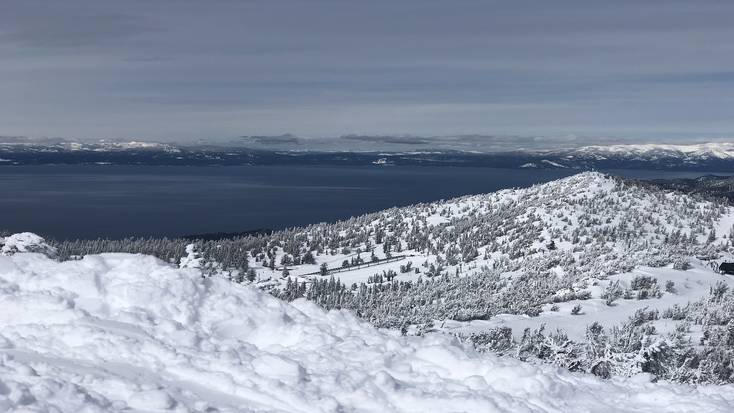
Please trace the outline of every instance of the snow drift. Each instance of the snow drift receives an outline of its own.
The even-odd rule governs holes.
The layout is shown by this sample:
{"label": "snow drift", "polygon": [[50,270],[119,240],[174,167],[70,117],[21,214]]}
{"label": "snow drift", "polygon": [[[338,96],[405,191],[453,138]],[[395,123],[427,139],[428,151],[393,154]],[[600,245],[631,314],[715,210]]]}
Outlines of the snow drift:
{"label": "snow drift", "polygon": [[0,411],[119,411],[129,409],[148,411],[172,410],[176,411],[383,412],[399,411],[564,412],[612,411],[627,412],[729,412],[734,405],[734,386],[688,386],[649,382],[646,376],[606,381],[545,366],[532,366],[519,361],[478,354],[443,335],[404,337],[390,331],[378,330],[343,311],[326,312],[305,300],[285,303],[258,290],[216,278],[203,278],[196,269],[179,269],[146,255],[106,254],[60,263],[38,253],[17,253],[0,259]]}
{"label": "snow drift", "polygon": [[14,234],[7,237],[0,237],[0,255],[11,255],[20,252],[34,252],[41,253],[50,257],[56,257],[56,250],[47,244],[43,238],[33,233],[27,232],[20,233]]}

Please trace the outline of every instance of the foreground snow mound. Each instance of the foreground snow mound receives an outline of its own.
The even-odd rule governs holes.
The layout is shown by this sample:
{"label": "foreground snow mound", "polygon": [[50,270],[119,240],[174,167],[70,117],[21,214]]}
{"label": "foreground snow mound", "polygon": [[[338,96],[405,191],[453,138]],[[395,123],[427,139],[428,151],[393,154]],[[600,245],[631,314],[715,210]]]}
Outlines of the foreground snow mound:
{"label": "foreground snow mound", "polygon": [[446,336],[404,337],[392,332],[378,330],[341,311],[326,312],[303,300],[287,304],[255,289],[216,278],[202,279],[198,270],[175,268],[149,256],[118,254],[87,256],[81,260],[59,263],[39,254],[17,254],[0,258],[0,411],[118,411],[125,410],[326,412],[459,411],[486,412],[688,412],[692,411],[729,412],[734,406],[734,386],[694,387],[649,382],[646,377],[607,381],[550,368],[474,353]]}
{"label": "foreground snow mound", "polygon": [[41,253],[50,257],[55,257],[56,253],[55,249],[47,244],[43,238],[33,233],[27,232],[22,233],[18,233],[5,237],[0,237],[0,255],[11,255],[18,252],[34,252]]}

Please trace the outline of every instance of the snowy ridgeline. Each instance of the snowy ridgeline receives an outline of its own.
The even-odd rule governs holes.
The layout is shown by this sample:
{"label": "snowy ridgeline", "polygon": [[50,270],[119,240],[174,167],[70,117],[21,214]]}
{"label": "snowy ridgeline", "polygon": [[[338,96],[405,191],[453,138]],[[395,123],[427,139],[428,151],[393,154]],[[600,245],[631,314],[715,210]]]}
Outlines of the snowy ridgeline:
{"label": "snowy ridgeline", "polygon": [[[335,274],[349,287],[354,283],[385,280],[416,281],[441,275],[533,272],[563,278],[564,287],[571,287],[574,282],[630,270],[639,265],[663,265],[686,255],[713,256],[728,246],[733,217],[731,209],[726,205],[594,173],[582,173],[572,177],[525,189],[509,190],[387,210],[331,224],[321,224],[260,236],[197,243],[196,248],[202,259],[202,268],[211,273],[224,271],[238,281],[252,280],[263,286],[284,287],[289,275],[294,283],[321,279],[318,273]],[[68,241],[55,244],[61,259],[75,258],[89,253],[112,252],[148,253],[175,264],[188,255],[187,241],[174,239],[129,239],[123,240]]]}
{"label": "snowy ridgeline", "polygon": [[[707,338],[720,336],[733,316],[699,317],[700,307],[685,307],[690,302],[710,300],[709,291],[721,281],[725,287],[733,283],[712,270],[721,261],[732,260],[731,239],[734,210],[725,204],[595,173],[585,173],[525,189],[503,191],[387,210],[332,224],[320,224],[262,236],[190,244],[186,241],[163,239],[65,242],[56,245],[61,260],[106,251],[149,253],[171,262],[201,269],[207,275],[223,275],[238,283],[252,283],[287,301],[304,297],[327,309],[347,309],[375,325],[417,335],[436,330],[454,334],[476,344],[478,348],[604,376],[651,372],[660,378],[696,383],[724,383],[734,381],[734,340]],[[597,321],[603,329],[588,330]]]}
{"label": "snowy ridgeline", "polygon": [[650,375],[606,380],[549,366],[534,366],[517,360],[478,353],[445,334],[433,333],[418,337],[401,335],[394,331],[377,329],[346,311],[326,311],[303,299],[287,303],[251,286],[237,285],[219,277],[202,278],[199,269],[180,269],[149,256],[122,254],[89,255],[79,260],[59,262],[37,253],[17,253],[0,259],[0,411],[97,412],[117,411],[244,412],[459,412],[730,412],[734,403],[734,386],[690,386],[650,381]]}

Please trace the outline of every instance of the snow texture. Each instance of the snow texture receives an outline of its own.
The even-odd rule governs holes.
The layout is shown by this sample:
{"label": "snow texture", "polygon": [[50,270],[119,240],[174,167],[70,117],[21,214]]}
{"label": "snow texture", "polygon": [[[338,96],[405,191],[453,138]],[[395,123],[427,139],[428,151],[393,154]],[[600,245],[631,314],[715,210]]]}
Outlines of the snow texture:
{"label": "snow texture", "polygon": [[706,143],[685,145],[659,144],[628,144],[597,146],[586,146],[575,149],[569,152],[576,154],[613,155],[638,156],[644,156],[652,158],[667,156],[668,157],[674,157],[705,159],[709,158],[730,159],[734,156],[734,144],[727,142],[714,142]]}
{"label": "snow texture", "polygon": [[49,256],[54,256],[56,252],[53,247],[49,246],[41,236],[29,232],[20,233],[14,234],[4,238],[0,236],[0,255],[11,255],[18,252],[35,252],[42,253]]}
{"label": "snow texture", "polygon": [[197,269],[179,268],[149,256],[124,254],[89,255],[79,260],[60,263],[38,253],[18,253],[0,257],[0,411],[96,412],[101,411],[338,412],[590,412],[730,412],[734,407],[734,386],[690,386],[650,382],[649,376],[604,380],[547,366],[533,366],[516,360],[475,353],[445,334],[406,338],[392,331],[379,330],[343,311],[325,311],[301,299],[288,304],[252,287],[235,284],[218,277],[203,278]]}

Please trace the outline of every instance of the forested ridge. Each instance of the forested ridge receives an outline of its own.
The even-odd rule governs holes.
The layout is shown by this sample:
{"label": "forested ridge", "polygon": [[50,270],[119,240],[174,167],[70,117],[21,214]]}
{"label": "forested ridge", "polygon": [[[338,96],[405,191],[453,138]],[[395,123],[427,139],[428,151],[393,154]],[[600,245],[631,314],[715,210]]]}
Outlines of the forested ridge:
{"label": "forested ridge", "polygon": [[[556,308],[558,303],[590,299],[595,286],[603,287],[610,306],[617,300],[654,300],[675,291],[675,286],[613,284],[607,277],[643,266],[659,267],[670,265],[683,272],[692,258],[713,268],[731,254],[731,208],[722,200],[690,195],[592,172],[524,189],[514,189],[386,210],[333,223],[323,223],[271,233],[217,240],[164,239],[82,240],[53,243],[61,260],[105,252],[128,252],[154,255],[170,263],[186,262],[201,268],[203,276],[224,276],[235,282],[252,283],[287,301],[304,297],[327,309],[346,309],[380,327],[399,329],[406,334],[422,334],[436,329],[437,320],[487,320],[499,314],[523,314],[533,317]],[[725,335],[732,318],[730,292],[663,314],[641,312],[619,326],[590,325],[586,340],[569,340],[563,332],[527,331],[520,338],[505,329],[492,329],[482,333],[460,334],[461,339],[473,342],[478,348],[606,376],[644,371],[674,380],[717,383],[734,381],[732,353],[734,342]],[[680,323],[673,335],[655,333],[654,320],[670,319]],[[694,324],[707,338],[694,343],[689,326]],[[395,263],[368,267],[361,264],[382,261]],[[698,317],[715,309],[719,317]]]}

